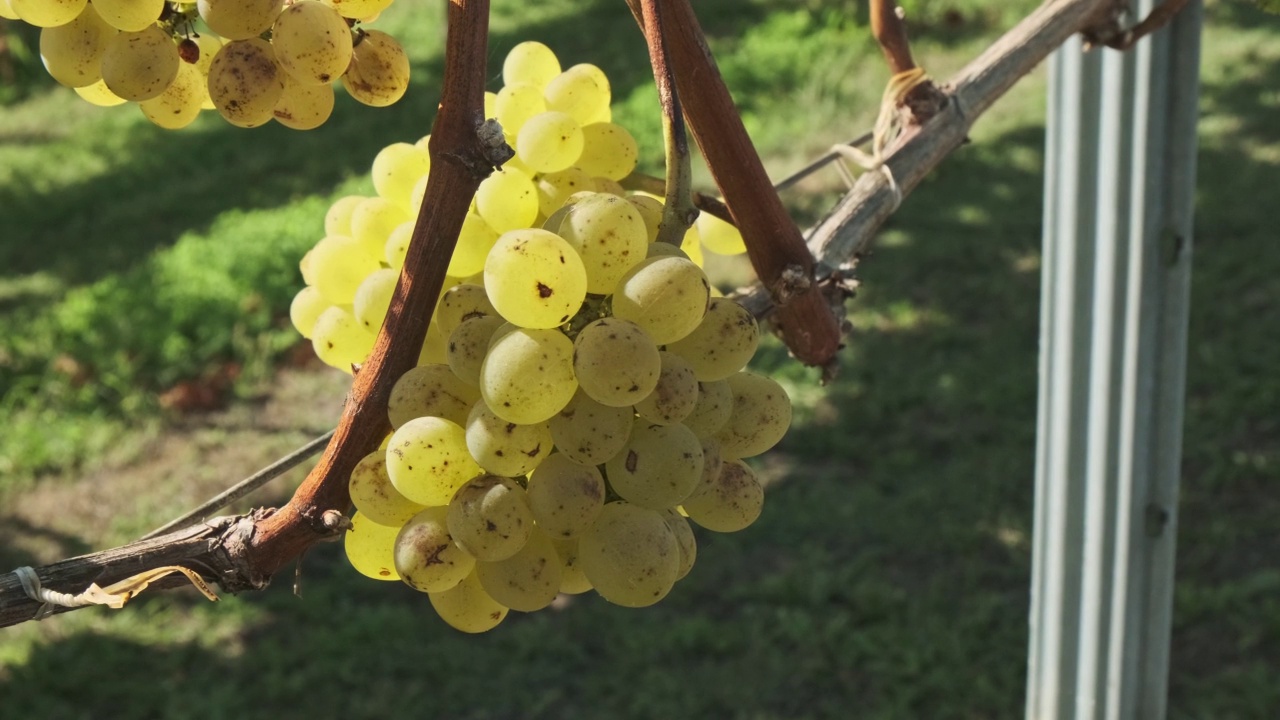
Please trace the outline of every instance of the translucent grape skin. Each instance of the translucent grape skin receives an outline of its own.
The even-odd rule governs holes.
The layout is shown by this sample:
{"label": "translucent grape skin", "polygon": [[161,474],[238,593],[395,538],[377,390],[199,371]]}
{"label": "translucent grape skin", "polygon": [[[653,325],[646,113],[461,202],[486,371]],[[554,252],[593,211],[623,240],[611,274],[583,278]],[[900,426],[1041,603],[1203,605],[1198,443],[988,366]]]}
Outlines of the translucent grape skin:
{"label": "translucent grape skin", "polygon": [[276,61],[270,43],[257,37],[235,40],[224,45],[214,58],[210,66],[208,83],[210,96],[218,112],[230,123],[239,127],[257,127],[273,119],[275,107],[283,95],[285,86],[284,73]]}
{"label": "translucent grape skin", "polygon": [[583,125],[584,147],[576,165],[592,177],[602,177],[619,182],[635,169],[638,157],[638,146],[633,136],[622,126],[609,122]]}
{"label": "translucent grape skin", "polygon": [[592,589],[592,585],[582,571],[579,561],[579,544],[577,539],[553,539],[553,543],[561,560],[561,583],[559,591],[565,594],[579,594],[584,593]]}
{"label": "translucent grape skin", "polygon": [[587,292],[598,294],[611,294],[629,269],[644,258],[648,242],[645,224],[635,207],[623,198],[604,194],[594,194],[574,203],[561,221],[558,232],[581,256],[587,279]]}
{"label": "translucent grape skin", "polygon": [[97,82],[81,87],[74,88],[75,93],[88,103],[101,107],[113,107],[128,102],[114,94],[106,85],[104,81],[98,80]]}
{"label": "translucent grape skin", "polygon": [[684,337],[694,330],[702,320],[708,307],[710,284],[702,270],[690,261],[675,257],[655,257],[643,261],[629,270],[619,283],[613,298],[613,310],[616,317],[636,322],[659,345],[671,343]]}
{"label": "translucent grape skin", "polygon": [[499,233],[530,227],[536,218],[539,210],[536,186],[527,176],[513,170],[495,172],[481,182],[475,197],[477,212],[489,226]]}
{"label": "translucent grape skin", "polygon": [[429,364],[412,368],[399,378],[393,387],[388,402],[388,414],[392,427],[399,428],[415,418],[432,416],[448,420],[459,426],[465,426],[472,407],[479,398],[478,390],[455,376],[447,365]]}
{"label": "translucent grape skin", "polygon": [[630,406],[614,407],[601,404],[579,389],[569,404],[549,421],[553,439],[557,449],[571,459],[579,463],[590,466],[601,465],[620,451],[626,444],[630,436],[634,416]]}
{"label": "translucent grape skin", "polygon": [[712,252],[723,255],[738,255],[746,252],[745,243],[738,228],[712,215],[704,213],[698,217],[696,224],[703,244]]}
{"label": "translucent grape skin", "polygon": [[382,197],[365,198],[351,213],[351,236],[369,256],[379,261],[385,260],[386,245],[390,235],[401,224],[412,219],[405,207]]}
{"label": "translucent grape skin", "polygon": [[353,302],[353,311],[356,318],[369,332],[376,333],[380,330],[399,276],[397,272],[388,268],[381,268],[369,274],[357,289]]}
{"label": "translucent grape skin", "polygon": [[378,195],[399,205],[412,212],[416,210],[410,203],[410,194],[415,184],[430,172],[430,157],[427,151],[409,143],[394,143],[381,149],[375,157],[372,167],[371,174],[374,186]]}
{"label": "translucent grape skin", "polygon": [[71,22],[61,25],[42,29],[39,38],[39,53],[46,69],[54,80],[65,86],[75,88],[91,85],[101,79],[100,62],[109,42],[117,31],[100,18],[93,5],[89,5]]}
{"label": "translucent grape skin", "polygon": [[570,115],[549,111],[532,117],[521,127],[516,139],[516,154],[522,162],[539,173],[561,172],[573,165],[583,150],[584,138],[581,127]]}
{"label": "translucent grape skin", "polygon": [[179,129],[190,125],[199,115],[204,95],[204,80],[195,66],[183,62],[179,66],[179,70],[173,82],[159,96],[143,101],[139,105],[145,117],[157,126],[167,129]]}
{"label": "translucent grape skin", "polygon": [[342,77],[342,83],[354,99],[366,105],[377,107],[385,107],[398,101],[408,88],[410,72],[409,60],[403,48],[392,36],[380,31],[365,29],[360,41],[354,45],[351,63]]}
{"label": "translucent grape skin", "polygon": [[466,320],[479,315],[497,315],[497,311],[489,299],[486,289],[482,285],[463,283],[450,288],[443,293],[436,309],[436,321],[444,332],[451,333]]}
{"label": "translucent grape skin", "polygon": [[391,5],[392,0],[331,0],[330,4],[344,17],[361,20],[375,16]]}
{"label": "translucent grape skin", "polygon": [[680,568],[680,550],[675,535],[659,513],[624,502],[614,502],[606,505],[590,528],[578,540],[578,564],[597,592],[608,602],[628,607],[644,607],[658,602],[669,593],[675,582]]}
{"label": "translucent grape skin", "polygon": [[373,346],[375,336],[365,329],[347,308],[340,306],[330,306],[321,313],[312,327],[311,336],[314,351],[321,360],[332,367],[351,373],[353,365],[362,363]]}
{"label": "translucent grape skin", "polygon": [[[536,181],[540,213],[549,217],[564,206],[570,196],[575,193],[590,190],[590,176],[577,167],[571,167],[565,170],[554,173],[541,174]],[[559,229],[558,222],[555,231]]]}
{"label": "translucent grape skin", "polygon": [[495,414],[511,423],[532,424],[548,420],[566,406],[578,388],[573,369],[573,345],[566,336],[556,330],[513,328],[504,333],[501,329],[496,333],[481,370],[480,387],[481,395]]}
{"label": "translucent grape skin", "polygon": [[628,442],[621,452],[605,463],[610,485],[619,496],[633,504],[655,510],[659,510],[677,505],[693,491],[702,475],[704,460],[701,442],[689,429],[682,425],[661,426],[637,421]]}
{"label": "translucent grape skin", "polygon": [[547,109],[567,114],[581,125],[589,123],[606,111],[610,102],[610,90],[606,83],[603,87],[598,83],[595,75],[581,67],[575,67],[561,73],[549,81],[543,91]]}
{"label": "translucent grape skin", "polygon": [[685,337],[668,344],[667,349],[685,359],[691,366],[699,381],[712,381],[725,379],[743,368],[755,354],[760,340],[759,328],[754,316],[738,303],[728,298],[712,298],[709,302],[707,313],[697,327]]}
{"label": "translucent grape skin", "polygon": [[606,317],[592,322],[582,329],[574,342],[573,365],[580,387],[595,401],[612,407],[631,406],[651,393],[656,386],[661,370],[661,359],[656,346],[650,337],[635,323],[613,317]]}
{"label": "translucent grape skin", "polygon": [[537,229],[524,229],[509,232],[498,238],[485,263],[483,281],[492,306],[509,322],[522,327],[537,329],[553,328],[566,322],[578,312],[587,293],[587,277],[582,261],[566,241],[554,233]]}
{"label": "translucent grape skin", "polygon": [[468,456],[463,427],[442,418],[422,417],[407,422],[394,432],[386,450],[388,474],[394,487],[409,500],[431,508],[446,505],[460,486],[481,473],[481,468]]}
{"label": "translucent grape skin", "polygon": [[198,10],[201,17],[214,32],[223,37],[233,40],[242,40],[259,36],[270,28],[280,13],[283,6],[283,0],[198,0]]}
{"label": "translucent grape skin", "polygon": [[110,39],[101,57],[100,66],[103,80],[109,89],[118,96],[130,101],[139,102],[153,98],[161,94],[175,79],[181,62],[175,45],[169,36],[156,25],[136,33],[118,33]]}
{"label": "translucent grape skin", "polygon": [[677,581],[686,577],[696,562],[697,552],[696,538],[688,520],[673,509],[666,509],[660,513],[676,540],[680,553],[680,560],[676,577]]}
{"label": "translucent grape skin", "polygon": [[326,235],[338,235],[350,237],[352,233],[351,228],[351,219],[356,207],[367,198],[359,195],[348,195],[340,198],[334,202],[326,212],[324,223]]}
{"label": "translucent grape skin", "polygon": [[553,443],[550,430],[546,422],[519,424],[507,421],[494,414],[483,401],[478,401],[472,408],[465,424],[468,449],[478,464],[488,472],[505,477],[524,476],[538,466],[551,451]]}
{"label": "translucent grape skin", "polygon": [[482,367],[491,340],[495,332],[505,322],[497,315],[481,315],[466,320],[450,335],[447,348],[447,358],[449,367],[458,378],[470,384],[478,386]]}
{"label": "translucent grape skin", "polygon": [[477,563],[477,575],[484,590],[497,602],[514,610],[525,612],[533,612],[546,607],[556,598],[561,582],[561,561],[551,540],[546,533],[534,527],[524,547],[514,555],[502,561]]}
{"label": "translucent grape skin", "polygon": [[506,134],[515,134],[531,117],[546,111],[546,104],[540,87],[527,83],[517,83],[504,86],[495,97],[494,115],[501,125]]}
{"label": "translucent grape skin", "polygon": [[526,41],[515,46],[505,57],[502,71],[504,84],[509,85],[520,83],[528,83],[538,88],[542,88],[561,72],[560,64],[554,53],[544,44],[534,41]]}
{"label": "translucent grape skin", "polygon": [[749,526],[761,515],[764,498],[764,491],[755,473],[744,463],[739,460],[724,461],[721,471],[712,482],[700,484],[681,505],[692,521],[705,528],[717,532],[736,532]]}
{"label": "translucent grape skin", "polygon": [[365,253],[358,243],[348,236],[330,235],[320,240],[310,252],[309,271],[316,287],[330,303],[337,305],[348,305],[353,303],[356,292],[365,278],[379,268],[379,264]]}
{"label": "translucent grape skin", "polygon": [[345,72],[351,60],[353,44],[350,30],[346,22],[335,9],[317,0],[301,0],[285,8],[275,19],[272,28],[272,43],[278,63],[294,80],[303,85],[316,85],[327,84],[335,80]]}
{"label": "translucent grape skin", "polygon": [[107,24],[116,29],[129,32],[136,32],[146,29],[160,17],[164,4],[164,0],[93,0],[92,6]]}
{"label": "translucent grape skin", "polygon": [[392,484],[386,470],[386,455],[384,450],[378,450],[364,457],[354,468],[349,481],[349,491],[353,504],[359,512],[373,522],[398,529],[425,508],[409,500],[399,493]]}
{"label": "translucent grape skin", "polygon": [[441,592],[429,593],[429,601],[441,619],[450,626],[459,631],[473,634],[486,632],[494,628],[504,620],[508,613],[508,609],[500,604],[485,592],[479,581],[478,573],[474,570],[455,587]]}
{"label": "translucent grape skin", "polygon": [[318,318],[330,305],[315,287],[305,286],[295,297],[291,303],[290,310],[290,319],[296,330],[306,339],[311,339],[313,329]]}
{"label": "translucent grape skin", "polygon": [[733,410],[727,422],[716,434],[725,458],[740,458],[758,455],[770,449],[782,439],[790,425],[792,414],[791,403],[785,391],[776,381],[764,376],[744,371],[729,377],[727,381],[733,396]]}
{"label": "translucent grape skin", "polygon": [[693,369],[685,359],[673,353],[661,351],[661,372],[654,390],[635,405],[636,412],[643,419],[653,424],[668,425],[680,422],[691,413],[698,403],[698,383]]}
{"label": "translucent grape skin", "polygon": [[286,75],[284,91],[273,109],[273,118],[283,126],[296,130],[312,130],[324,124],[330,116],[334,108],[335,98],[332,86],[327,84],[315,85],[304,85]]}
{"label": "translucent grape skin", "polygon": [[374,522],[360,512],[356,512],[351,518],[352,526],[344,536],[344,551],[351,565],[361,574],[376,580],[394,581],[401,579],[395,568],[394,547],[399,528],[381,525]]}
{"label": "translucent grape skin", "polygon": [[545,459],[530,475],[526,495],[529,507],[538,526],[555,539],[565,539],[574,537],[590,526],[604,505],[606,490],[603,477],[596,467],[575,462],[563,453],[557,453]]}
{"label": "translucent grape skin", "polygon": [[534,519],[527,502],[524,489],[512,479],[493,475],[481,475],[467,482],[455,494],[448,506],[447,519],[449,530],[456,543],[479,561],[496,562],[512,557],[524,547],[534,527]]}
{"label": "translucent grape skin", "polygon": [[60,26],[73,21],[86,8],[87,0],[11,0],[10,7],[23,21],[34,26],[43,28]]}
{"label": "translucent grape skin", "polygon": [[416,590],[429,593],[445,591],[456,586],[466,578],[476,566],[476,560],[455,543],[447,527],[447,507],[428,507],[409,520],[400,530],[395,543],[395,566],[397,572],[405,583]]}

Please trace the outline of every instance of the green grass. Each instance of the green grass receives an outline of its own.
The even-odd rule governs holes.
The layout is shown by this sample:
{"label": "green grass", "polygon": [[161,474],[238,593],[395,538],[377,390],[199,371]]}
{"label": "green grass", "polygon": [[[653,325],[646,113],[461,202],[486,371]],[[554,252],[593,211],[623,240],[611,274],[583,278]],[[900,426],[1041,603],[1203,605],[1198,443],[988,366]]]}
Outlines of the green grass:
{"label": "green grass", "polygon": [[[209,605],[191,593],[148,596],[121,613],[91,611],[0,632],[0,696],[15,717],[384,717],[401,714],[456,718],[1010,718],[1022,714],[1029,577],[1038,313],[1043,81],[1035,75],[980,123],[973,140],[906,201],[859,270],[863,286],[850,306],[855,326],[837,383],[821,390],[774,345],[759,361],[786,382],[799,403],[797,426],[765,469],[775,479],[760,523],[735,536],[700,535],[699,564],[666,601],[632,612],[583,596],[562,610],[515,617],[486,637],[450,632],[412,590],[355,576],[332,545],[306,555],[299,600],[283,575],[269,591]],[[303,136],[272,130],[244,133],[209,122],[191,133],[160,135],[130,116],[82,109],[59,93],[40,93],[0,114],[0,201],[6,229],[0,246],[1,368],[41,399],[40,425],[15,423],[48,443],[72,416],[91,434],[106,420],[154,417],[146,398],[173,379],[228,359],[269,358],[287,335],[277,305],[299,282],[290,265],[318,230],[316,207],[353,187],[378,146],[422,133],[438,75],[438,29],[410,29],[407,14],[388,14],[387,23],[414,40],[419,83],[404,107],[379,112],[343,105],[328,130]],[[1280,253],[1275,252],[1269,195],[1280,172],[1280,139],[1273,130],[1280,84],[1280,27],[1237,3],[1215,3],[1206,48],[1186,429],[1171,681],[1171,717],[1177,720],[1280,717],[1280,572],[1280,493],[1280,340],[1273,315],[1280,302]],[[872,116],[884,77],[876,50],[826,2],[699,3],[731,81],[778,174],[824,144],[856,134]],[[523,37],[544,37],[571,61],[597,61],[611,74],[623,121],[637,128],[648,158],[657,157],[653,96],[631,20],[612,3],[547,2],[527,11],[511,1],[496,8],[494,58]],[[25,528],[21,514],[0,508],[0,527],[51,546],[39,558],[124,541],[181,508],[187,477],[163,477],[145,502],[122,496],[106,529],[89,535],[71,523]],[[931,24],[919,47],[927,68],[944,77],[978,48],[979,32],[947,26],[945,9],[987,7],[987,3],[912,3]],[[121,367],[119,398],[134,397],[138,407],[120,410],[92,392],[37,367],[72,345],[103,367]],[[150,330],[121,328],[82,340],[110,317],[147,317]],[[27,543],[0,544],[0,568],[34,561]],[[31,372],[15,373],[9,360],[18,341],[33,343]],[[117,362],[109,337],[137,338]],[[54,118],[66,118],[57,136],[32,141]],[[563,17],[575,17],[592,32],[564,32]],[[175,366],[161,328],[177,329]],[[262,297],[257,316],[240,306],[251,292]],[[96,457],[89,440],[60,452]],[[787,198],[811,207],[830,196]]]}

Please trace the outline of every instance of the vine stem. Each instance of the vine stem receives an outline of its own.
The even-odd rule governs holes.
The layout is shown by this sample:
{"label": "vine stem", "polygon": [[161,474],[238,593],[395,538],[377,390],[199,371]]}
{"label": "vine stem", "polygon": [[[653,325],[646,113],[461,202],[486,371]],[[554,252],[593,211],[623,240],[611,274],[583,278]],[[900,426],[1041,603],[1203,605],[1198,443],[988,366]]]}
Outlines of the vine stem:
{"label": "vine stem", "polygon": [[658,0],[640,0],[641,20],[662,110],[666,166],[665,199],[664,210],[656,240],[680,246],[686,233],[698,214],[692,195],[692,178],[690,153],[681,105],[669,59],[664,34],[663,12]]}

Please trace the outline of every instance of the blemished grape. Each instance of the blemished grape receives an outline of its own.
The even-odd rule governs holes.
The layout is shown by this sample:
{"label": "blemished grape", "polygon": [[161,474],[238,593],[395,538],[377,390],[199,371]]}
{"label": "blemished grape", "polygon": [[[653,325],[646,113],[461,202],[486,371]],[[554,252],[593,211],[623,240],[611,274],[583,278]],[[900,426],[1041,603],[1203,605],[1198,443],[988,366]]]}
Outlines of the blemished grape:
{"label": "blemished grape", "polygon": [[92,6],[106,23],[117,30],[132,32],[144,30],[159,18],[163,9],[165,0],[93,0]]}
{"label": "blemished grape", "polygon": [[644,258],[648,244],[647,233],[643,220],[633,205],[622,198],[604,194],[594,194],[571,205],[557,231],[581,256],[587,279],[587,292],[597,294],[610,294],[629,269]]}
{"label": "blemished grape", "polygon": [[699,485],[708,484],[714,481],[719,475],[723,467],[724,460],[721,453],[719,441],[712,437],[699,438],[703,453],[703,471],[698,481]]}
{"label": "blemished grape", "polygon": [[561,112],[570,116],[581,125],[590,123],[609,107],[610,99],[610,91],[607,85],[601,86],[592,72],[576,66],[558,75],[550,80],[543,91],[547,110]]}
{"label": "blemished grape", "polygon": [[752,524],[761,514],[764,498],[763,488],[755,474],[747,465],[739,460],[724,461],[721,471],[712,482],[699,485],[690,496],[683,501],[682,507],[692,521],[705,528],[717,532],[736,532]]}
{"label": "blemished grape", "polygon": [[351,236],[351,218],[355,208],[367,198],[357,195],[342,196],[332,204],[326,213],[324,221],[325,233],[329,235],[336,235]]}
{"label": "blemished grape", "polygon": [[527,83],[518,83],[503,87],[496,96],[494,102],[494,115],[507,135],[517,134],[524,123],[534,116],[546,111],[547,107],[540,88]]}
{"label": "blemished grape", "polygon": [[102,78],[100,66],[101,59],[111,39],[117,31],[99,17],[94,5],[89,5],[71,22],[61,25],[42,29],[39,38],[39,53],[46,69],[56,82],[68,87],[77,88],[92,85]]}
{"label": "blemished grape", "polygon": [[458,378],[473,385],[479,385],[480,374],[490,341],[496,330],[505,323],[500,317],[484,315],[470,318],[462,323],[449,337],[446,354],[449,367]]}
{"label": "blemished grape", "polygon": [[428,594],[429,600],[440,618],[447,624],[457,630],[472,634],[486,632],[494,628],[504,620],[508,613],[508,608],[500,604],[485,592],[474,569],[470,574],[454,587],[441,592]]}
{"label": "blemished grape", "polygon": [[706,315],[696,328],[685,337],[668,344],[667,349],[685,359],[690,365],[700,381],[712,381],[724,379],[743,368],[754,355],[758,346],[760,337],[759,328],[754,316],[738,303],[728,298],[711,298]]}
{"label": "blemished grape", "polygon": [[209,28],[222,37],[234,40],[241,40],[255,38],[271,28],[283,8],[283,0],[198,0],[198,12]]}
{"label": "blemished grape", "polygon": [[489,300],[486,290],[481,284],[464,283],[450,288],[442,294],[436,310],[436,321],[444,332],[452,333],[462,322],[473,317],[489,315],[497,316],[497,311]]}
{"label": "blemished grape", "polygon": [[640,417],[649,422],[661,425],[669,425],[681,422],[693,411],[698,399],[698,382],[692,367],[685,359],[671,352],[661,351],[660,355],[661,359],[661,371],[658,382],[653,391],[635,405],[635,410]]}
{"label": "blemished grape", "polygon": [[697,551],[696,537],[687,519],[672,509],[666,509],[660,513],[676,540],[680,553],[680,561],[676,577],[677,581],[684,578],[689,573],[696,561]]}
{"label": "blemished grape", "polygon": [[315,287],[306,286],[294,297],[290,307],[290,318],[293,325],[305,339],[311,339],[312,332],[319,315],[331,305]]}
{"label": "blemished grape", "polygon": [[591,584],[581,569],[579,561],[578,539],[553,539],[552,542],[561,561],[561,583],[559,591],[566,594],[580,594],[592,589]]}
{"label": "blemished grape", "polygon": [[637,323],[657,344],[662,345],[679,340],[694,330],[705,316],[709,300],[710,284],[702,270],[691,261],[675,257],[655,257],[643,261],[629,270],[619,283],[613,298],[614,316]]}
{"label": "blemished grape", "polygon": [[365,29],[361,39],[354,45],[351,63],[342,77],[342,83],[354,99],[366,105],[380,107],[391,105],[400,99],[408,88],[410,71],[408,58],[402,46],[391,36],[380,31]]}
{"label": "blemished grape", "polygon": [[758,455],[773,447],[785,434],[791,422],[792,410],[790,401],[785,391],[776,381],[764,376],[744,371],[731,376],[727,380],[733,395],[733,411],[726,424],[717,432],[716,437],[720,442],[724,458],[740,458]]}
{"label": "blemished grape", "polygon": [[521,161],[539,173],[546,173],[564,170],[573,165],[582,152],[584,139],[581,127],[570,115],[549,111],[535,116],[524,123],[517,136],[515,148]]}
{"label": "blemished grape", "polygon": [[694,490],[702,474],[704,460],[701,443],[691,430],[682,425],[661,426],[638,420],[634,425],[630,439],[624,449],[605,464],[610,485],[620,497],[638,506],[659,510],[677,505]]}
{"label": "blemished grape", "polygon": [[481,473],[481,469],[469,456],[465,442],[465,430],[455,423],[438,417],[419,417],[404,423],[393,434],[387,448],[387,471],[392,483],[401,494],[413,502],[429,507],[445,506],[460,486]]}
{"label": "blemished grape", "polygon": [[101,107],[111,107],[123,104],[128,101],[114,94],[101,79],[94,83],[83,87],[77,87],[73,90],[83,99],[91,104]]}
{"label": "blemished grape", "polygon": [[311,251],[309,265],[314,285],[330,303],[337,305],[348,305],[353,303],[356,292],[365,277],[380,267],[378,262],[366,254],[354,238],[338,235],[330,235],[319,241]]}
{"label": "blemished grape", "polygon": [[183,62],[179,66],[178,72],[173,82],[160,95],[139,103],[140,108],[146,118],[156,125],[166,129],[180,129],[193,123],[201,111],[201,104],[204,98],[204,79],[194,65]]}
{"label": "blemished grape", "polygon": [[638,146],[633,136],[623,127],[613,123],[606,122],[583,125],[584,146],[576,165],[591,176],[602,177],[615,181],[619,181],[628,176],[636,167],[638,156]]}
{"label": "blemished grape", "polygon": [[614,502],[606,505],[590,528],[578,540],[578,564],[597,592],[609,602],[628,607],[642,607],[654,604],[667,595],[675,583],[680,567],[680,549],[675,536],[665,520],[658,512],[622,502]]}
{"label": "blemished grape", "polygon": [[561,582],[561,561],[551,540],[546,533],[535,527],[521,550],[507,559],[495,562],[477,562],[477,575],[484,590],[497,602],[514,610],[525,612],[533,612],[548,606],[556,598]]}
{"label": "blemished grape", "polygon": [[700,438],[713,437],[728,421],[733,411],[733,394],[726,379],[721,381],[698,382],[699,391],[697,403],[690,415],[682,422]]}
{"label": "blemished grape", "polygon": [[448,420],[459,426],[465,425],[471,408],[479,398],[478,390],[454,375],[446,364],[428,364],[409,369],[394,385],[388,401],[388,416],[393,427],[399,428],[415,418],[431,416]]}
{"label": "blemished grape", "polygon": [[496,415],[514,423],[531,424],[548,420],[565,407],[572,398],[578,385],[573,372],[573,344],[565,335],[556,330],[513,328],[504,333],[501,329],[496,333],[482,367],[479,387],[483,398]]}
{"label": "blemished grape", "polygon": [[557,453],[543,460],[529,477],[527,488],[527,501],[533,517],[539,526],[556,540],[574,537],[590,526],[604,505],[605,495],[605,481],[596,467],[575,462],[563,453]]}
{"label": "blemished grape", "polygon": [[374,16],[391,6],[392,0],[329,0],[331,5],[344,17],[363,20]]}
{"label": "blemished grape", "polygon": [[539,210],[539,205],[536,187],[528,177],[512,169],[493,173],[480,184],[475,196],[477,213],[492,228],[499,233],[530,227],[536,218]]}
{"label": "blemished grape", "polygon": [[34,26],[44,28],[60,26],[71,22],[82,13],[87,4],[87,0],[10,0],[10,7],[23,21]]}
{"label": "blemished grape", "polygon": [[500,236],[481,216],[468,211],[461,228],[455,248],[448,265],[447,274],[457,277],[467,277],[483,271],[488,256]]}
{"label": "blemished grape", "polygon": [[[564,206],[570,196],[578,192],[590,190],[590,177],[577,167],[571,167],[562,171],[540,175],[535,183],[537,189],[539,213],[549,217]],[[558,223],[553,231],[557,231],[559,227]]]}
{"label": "blemished grape", "polygon": [[613,317],[606,317],[592,322],[582,329],[574,342],[573,365],[578,381],[584,392],[597,402],[614,407],[631,406],[651,393],[656,386],[661,370],[661,359],[654,341],[635,323]]}
{"label": "blemished grape", "polygon": [[317,0],[302,0],[285,8],[273,22],[271,40],[280,66],[297,82],[304,85],[330,84],[344,73],[351,61],[353,45],[350,28],[340,14],[333,8]]}
{"label": "blemished grape", "polygon": [[558,450],[569,458],[579,463],[594,466],[602,464],[615,455],[624,447],[630,437],[634,416],[631,407],[614,407],[601,404],[579,389],[571,401],[549,421],[553,439]]}
{"label": "blemished grape", "polygon": [[396,571],[407,585],[421,592],[442,592],[454,587],[464,580],[476,566],[475,559],[454,542],[447,525],[447,507],[428,507],[409,520],[400,531],[396,538],[394,555]]}
{"label": "blemished grape", "polygon": [[412,219],[405,207],[381,197],[373,197],[363,201],[352,211],[351,220],[352,236],[361,246],[366,254],[379,260],[384,259],[386,245],[391,233],[401,224]]}
{"label": "blemished grape", "polygon": [[467,446],[472,456],[480,466],[488,472],[507,477],[524,476],[537,467],[551,451],[553,443],[549,427],[545,421],[531,424],[518,424],[504,420],[495,414],[481,401],[474,405],[468,417],[466,425]]}
{"label": "blemished grape", "polygon": [[395,568],[394,549],[399,527],[384,526],[374,522],[360,512],[356,512],[351,518],[352,526],[344,535],[344,551],[353,568],[363,575],[378,580],[394,581],[401,579]]}
{"label": "blemished grape", "polygon": [[374,186],[378,195],[411,211],[417,211],[410,204],[410,195],[417,182],[428,174],[430,167],[430,157],[427,151],[409,143],[394,143],[380,150],[374,160],[371,173]]}
{"label": "blemished grape", "polygon": [[102,77],[108,88],[116,95],[130,101],[139,102],[158,96],[174,81],[181,63],[176,46],[170,37],[156,25],[142,31],[134,33],[118,33],[109,40],[100,60]]}
{"label": "blemished grape", "polygon": [[332,306],[322,312],[312,327],[311,336],[313,348],[320,359],[327,364],[348,373],[352,373],[352,366],[363,362],[372,348],[375,338],[373,334],[366,330],[346,307]]}
{"label": "blemished grape", "polygon": [[349,490],[352,503],[361,514],[379,524],[399,528],[424,509],[422,505],[412,502],[399,493],[391,483],[386,470],[386,450],[377,450],[364,457],[354,468],[349,481]]}
{"label": "blemished grape", "polygon": [[222,40],[209,31],[193,36],[199,50],[199,56],[194,65],[200,73],[202,78],[202,97],[201,110],[212,110],[216,109],[209,94],[208,85],[209,70],[213,59],[224,44]]}
{"label": "blemished grape", "polygon": [[284,91],[273,110],[273,117],[283,126],[296,130],[311,130],[323,125],[331,115],[336,101],[332,85],[303,85],[286,74]]}
{"label": "blemished grape", "polygon": [[738,228],[712,215],[705,213],[698,217],[696,223],[703,245],[712,252],[723,255],[735,255],[745,253],[746,249],[745,243]]}
{"label": "blemished grape", "polygon": [[505,58],[502,71],[504,84],[509,86],[519,83],[527,83],[542,89],[561,72],[560,64],[554,53],[544,44],[533,41],[526,41],[515,46]]}
{"label": "blemished grape", "polygon": [[381,328],[399,277],[399,272],[386,268],[381,268],[368,275],[358,288],[353,301],[353,312],[357,320],[370,332],[377,333]]}
{"label": "blemished grape", "polygon": [[525,497],[525,490],[511,478],[492,475],[481,475],[469,481],[460,488],[449,503],[447,517],[449,531],[457,544],[479,561],[494,562],[510,558],[523,548],[534,528],[534,520]]}
{"label": "blemished grape", "polygon": [[489,299],[498,312],[511,323],[526,328],[543,329],[556,327],[566,322],[578,312],[587,293],[587,277],[582,261],[569,243],[554,233],[537,229],[523,229],[509,232],[499,237],[485,262],[484,281]]}
{"label": "blemished grape", "polygon": [[257,127],[273,119],[273,112],[284,92],[284,73],[276,61],[270,43],[257,37],[229,42],[221,48],[210,65],[208,82],[210,97],[219,113],[230,123],[239,127]]}

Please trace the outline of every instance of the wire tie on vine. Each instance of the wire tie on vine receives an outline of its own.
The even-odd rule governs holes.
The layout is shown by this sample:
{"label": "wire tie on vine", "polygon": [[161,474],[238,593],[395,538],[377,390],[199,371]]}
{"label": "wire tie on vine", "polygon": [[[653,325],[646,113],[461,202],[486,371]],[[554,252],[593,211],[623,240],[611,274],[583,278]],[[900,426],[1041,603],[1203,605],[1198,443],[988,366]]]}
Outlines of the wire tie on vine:
{"label": "wire tie on vine", "polygon": [[886,86],[877,120],[873,131],[872,150],[870,154],[849,145],[839,144],[832,147],[831,151],[868,171],[878,171],[884,176],[893,198],[891,213],[901,205],[903,194],[891,170],[884,162],[885,149],[901,134],[902,129],[900,117],[897,109],[912,89],[930,80],[922,68],[914,68],[892,76]]}
{"label": "wire tie on vine", "polygon": [[148,570],[111,585],[104,589],[93,583],[84,592],[77,594],[64,593],[44,588],[36,571],[31,566],[22,566],[13,571],[27,596],[40,605],[32,619],[39,621],[49,616],[58,608],[75,608],[93,605],[105,605],[114,609],[120,609],[131,599],[155,581],[174,572],[179,572],[186,576],[206,598],[215,602],[219,597],[198,574],[188,568],[180,566],[167,566]]}

